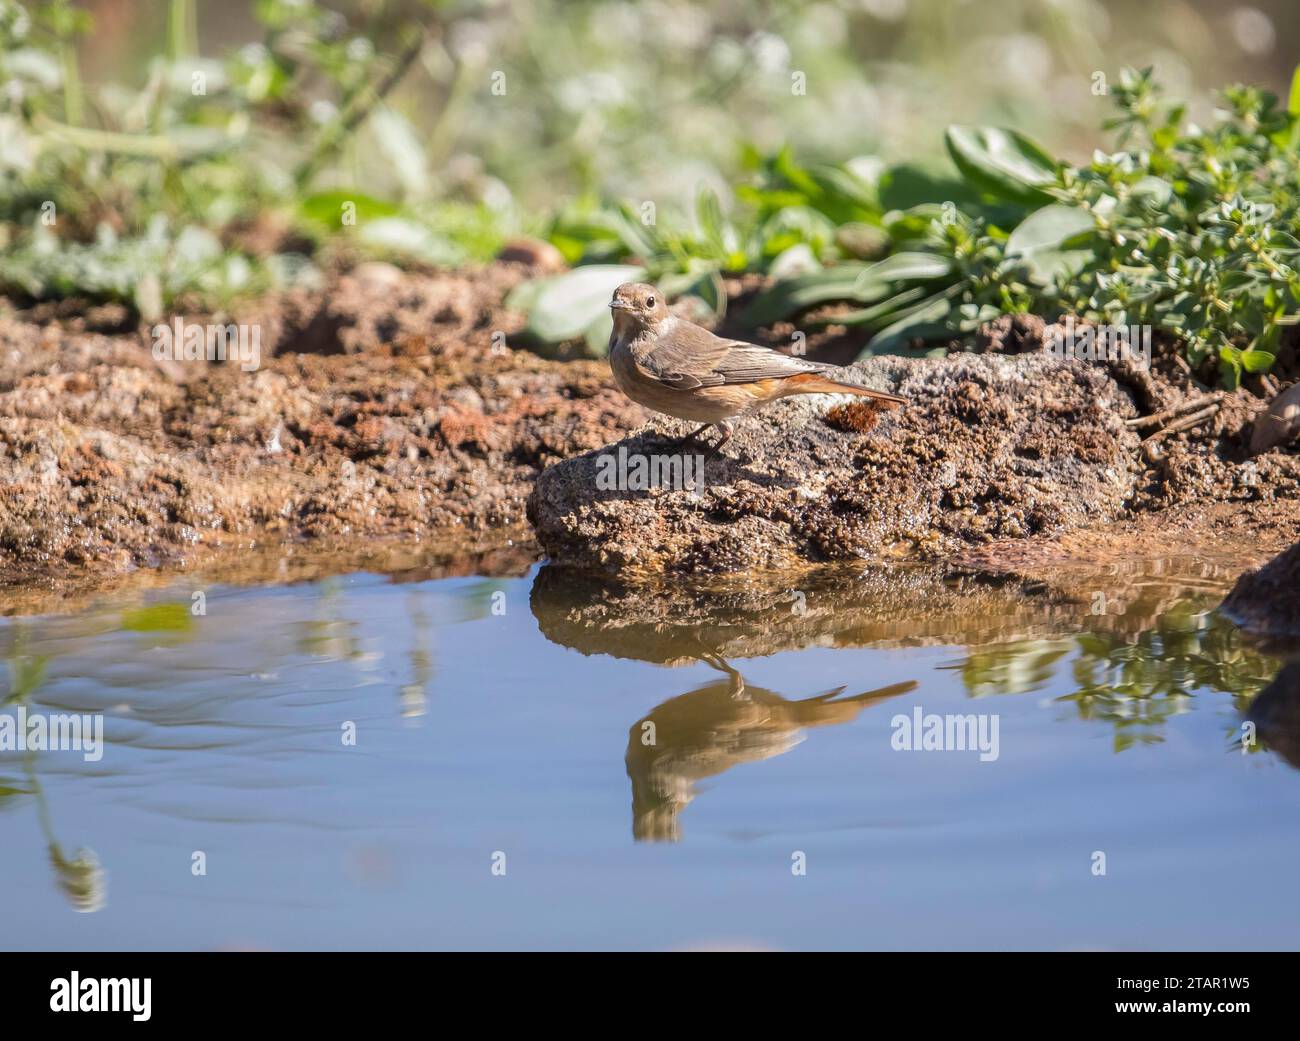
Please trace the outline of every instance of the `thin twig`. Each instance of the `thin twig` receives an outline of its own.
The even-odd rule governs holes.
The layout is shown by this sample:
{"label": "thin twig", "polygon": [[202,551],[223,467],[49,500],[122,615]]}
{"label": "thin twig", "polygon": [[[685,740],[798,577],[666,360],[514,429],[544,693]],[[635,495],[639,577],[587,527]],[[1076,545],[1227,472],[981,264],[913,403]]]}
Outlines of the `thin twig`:
{"label": "thin twig", "polygon": [[1220,405],[1216,403],[1208,406],[1201,411],[1185,417],[1156,432],[1145,439],[1144,443],[1156,441],[1176,433],[1190,429],[1211,418],[1219,411]]}
{"label": "thin twig", "polygon": [[1225,393],[1221,391],[1208,395],[1204,395],[1183,403],[1177,406],[1149,416],[1135,418],[1126,420],[1126,425],[1131,429],[1139,430],[1154,426],[1158,426],[1170,420],[1193,411],[1198,410],[1208,405],[1218,405],[1223,399]]}

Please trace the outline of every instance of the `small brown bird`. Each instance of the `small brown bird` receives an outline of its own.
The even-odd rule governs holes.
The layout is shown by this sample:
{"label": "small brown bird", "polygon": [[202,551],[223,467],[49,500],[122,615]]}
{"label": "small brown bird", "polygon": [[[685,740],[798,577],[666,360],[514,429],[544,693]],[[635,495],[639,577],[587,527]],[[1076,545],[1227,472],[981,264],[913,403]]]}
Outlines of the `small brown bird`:
{"label": "small brown bird", "polygon": [[614,322],[609,347],[610,363],[617,386],[631,399],[655,411],[704,425],[681,441],[693,439],[714,425],[723,433],[710,454],[716,453],[735,431],[729,420],[749,414],[771,402],[792,395],[818,393],[851,394],[892,404],[906,403],[903,397],[839,381],[827,375],[839,367],[809,361],[746,342],[722,338],[697,325],[671,314],[656,287],[642,283],[624,283],[616,288],[610,305]]}

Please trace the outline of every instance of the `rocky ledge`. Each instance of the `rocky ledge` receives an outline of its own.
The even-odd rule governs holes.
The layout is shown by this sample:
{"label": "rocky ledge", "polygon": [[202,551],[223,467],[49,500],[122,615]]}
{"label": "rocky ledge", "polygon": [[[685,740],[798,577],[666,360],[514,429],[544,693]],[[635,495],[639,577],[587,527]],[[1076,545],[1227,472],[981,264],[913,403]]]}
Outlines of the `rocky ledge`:
{"label": "rocky ledge", "polygon": [[687,428],[672,421],[642,429],[623,441],[556,464],[543,472],[527,503],[528,517],[551,560],[584,569],[633,575],[791,568],[811,561],[944,556],[971,543],[1055,533],[1123,515],[1139,478],[1139,437],[1123,421],[1137,413],[1128,395],[1100,367],[1062,363],[1040,355],[970,355],[928,360],[873,358],[848,368],[847,379],[909,397],[907,407],[883,412],[867,402],[822,396],[788,399],[743,422],[721,455],[708,461],[694,487],[643,487],[635,477],[635,458],[675,452],[668,442]]}

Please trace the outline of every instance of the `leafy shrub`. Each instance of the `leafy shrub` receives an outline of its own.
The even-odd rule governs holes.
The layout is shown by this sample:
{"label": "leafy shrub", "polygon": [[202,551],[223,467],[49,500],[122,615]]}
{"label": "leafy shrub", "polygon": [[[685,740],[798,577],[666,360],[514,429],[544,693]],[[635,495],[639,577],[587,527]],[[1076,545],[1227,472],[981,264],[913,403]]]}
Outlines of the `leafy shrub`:
{"label": "leafy shrub", "polygon": [[[1119,114],[1107,126],[1119,132],[1123,149],[1111,154],[1097,152],[1087,167],[1058,166],[1049,178],[1037,155],[1017,145],[1010,150],[1026,173],[1007,171],[1005,195],[1031,188],[1044,194],[1047,203],[1031,213],[1004,238],[996,229],[973,220],[946,237],[954,254],[960,242],[983,242],[996,262],[989,276],[970,270],[962,296],[963,307],[987,305],[1056,317],[1067,312],[1102,324],[1151,326],[1180,336],[1192,367],[1217,358],[1225,381],[1233,386],[1245,372],[1265,371],[1272,363],[1282,327],[1300,321],[1300,240],[1296,238],[1300,190],[1300,73],[1289,112],[1278,108],[1275,96],[1248,86],[1224,90],[1222,119],[1208,129],[1184,125],[1183,108],[1162,100],[1149,72],[1124,74],[1115,93]],[[962,167],[964,154],[983,154],[949,131],[949,148]]]}

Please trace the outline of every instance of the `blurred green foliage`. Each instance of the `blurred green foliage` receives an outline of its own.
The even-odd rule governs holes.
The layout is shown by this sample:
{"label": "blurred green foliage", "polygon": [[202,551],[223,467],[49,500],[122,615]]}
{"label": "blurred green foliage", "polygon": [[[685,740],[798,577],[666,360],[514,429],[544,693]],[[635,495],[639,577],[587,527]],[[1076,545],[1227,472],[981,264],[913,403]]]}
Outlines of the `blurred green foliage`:
{"label": "blurred green foliage", "polygon": [[[112,83],[87,90],[77,72],[76,47],[92,28],[86,13],[63,2],[29,3],[0,0],[0,290],[31,298],[76,295],[126,302],[145,318],[155,318],[186,292],[210,304],[284,285],[313,283],[319,265],[340,249],[416,262],[452,264],[494,253],[515,219],[478,201],[435,200],[428,191],[428,162],[415,127],[387,102],[392,90],[427,47],[429,28],[415,13],[385,30],[394,45],[386,54],[342,16],[308,0],[261,0],[254,7],[263,38],[216,60],[196,53],[196,0],[168,2],[168,52],[151,56],[141,87]],[[328,188],[355,149],[367,149],[402,183],[390,199],[377,199],[357,185]]]}
{"label": "blurred green foliage", "polygon": [[[1054,117],[1067,129],[1096,114],[1097,65],[1116,32],[1107,8],[1082,0],[1002,0],[986,10],[928,0],[772,4],[740,0],[704,8],[671,0],[632,3],[447,4],[434,0],[358,0],[342,13],[311,0],[258,0],[251,7],[260,39],[215,58],[199,53],[197,0],[166,0],[166,43],[124,82],[87,83],[81,69],[99,27],[68,0],[0,0],[0,292],[35,299],[64,296],[123,301],[148,320],[188,299],[210,307],[279,286],[318,284],[320,270],[362,256],[389,257],[407,265],[453,265],[487,258],[520,232],[546,237],[578,271],[517,292],[510,304],[529,313],[528,330],[538,344],[583,337],[598,352],[608,323],[600,297],[635,264],[670,295],[694,298],[702,313],[726,308],[725,277],[757,271],[772,283],[743,316],[756,326],[794,317],[863,328],[873,352],[906,351],[964,334],[999,313],[1029,312],[1167,329],[1184,339],[1190,363],[1230,384],[1272,365],[1280,330],[1297,316],[1297,89],[1286,107],[1254,86],[1225,90],[1219,114],[1197,122],[1185,106],[1164,101],[1150,71],[1124,73],[1108,85],[1118,150],[1076,164],[1055,157],[1025,133],[988,124],[952,125],[942,138],[920,112],[926,102],[1032,127]],[[1187,58],[1214,50],[1212,32],[1192,40],[1190,10],[1179,39],[1146,38],[1175,78],[1188,79],[1168,48],[1179,45]],[[1243,47],[1267,44],[1263,15],[1227,23]],[[900,163],[861,153],[902,145],[915,157]],[[829,303],[854,305],[850,313],[806,313]]]}

